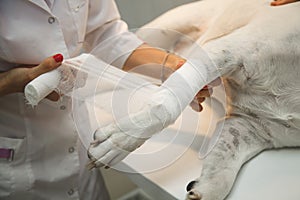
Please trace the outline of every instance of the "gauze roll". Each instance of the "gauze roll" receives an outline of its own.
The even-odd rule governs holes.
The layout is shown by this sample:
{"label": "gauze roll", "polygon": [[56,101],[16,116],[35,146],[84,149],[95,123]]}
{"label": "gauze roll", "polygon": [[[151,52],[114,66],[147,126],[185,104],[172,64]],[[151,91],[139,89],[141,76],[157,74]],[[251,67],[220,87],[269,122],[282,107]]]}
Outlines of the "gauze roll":
{"label": "gauze roll", "polygon": [[61,79],[61,72],[57,69],[54,70],[43,74],[36,78],[26,85],[24,92],[26,99],[30,105],[34,106],[36,105],[49,94],[58,87],[59,83]]}
{"label": "gauze roll", "polygon": [[[76,76],[75,72],[79,71],[77,66],[82,64],[88,56],[87,54],[81,54],[81,55],[70,59],[66,59],[59,68],[43,74],[39,76],[30,82],[26,85],[24,91],[25,97],[27,101],[30,105],[35,106],[43,99],[53,91],[57,90],[65,95],[73,89],[74,85]],[[75,63],[76,65],[72,64]]]}

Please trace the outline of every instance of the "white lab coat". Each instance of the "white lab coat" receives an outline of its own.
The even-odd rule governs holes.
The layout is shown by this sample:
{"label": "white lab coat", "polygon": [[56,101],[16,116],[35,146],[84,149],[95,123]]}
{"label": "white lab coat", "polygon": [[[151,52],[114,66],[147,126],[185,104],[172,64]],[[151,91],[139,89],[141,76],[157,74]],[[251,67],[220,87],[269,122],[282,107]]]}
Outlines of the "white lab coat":
{"label": "white lab coat", "polygon": [[[12,161],[0,160],[0,199],[53,199],[57,200],[64,199],[82,199],[86,200],[99,199],[108,199],[108,195],[99,170],[88,171],[84,168],[87,161],[86,151],[80,144],[75,126],[70,113],[71,107],[71,100],[65,97],[58,102],[51,102],[44,99],[35,109],[27,105],[22,94],[12,94],[0,98],[0,148],[9,148],[14,149],[14,157]],[[119,19],[119,14],[113,0],[26,0],[0,0],[0,71],[6,71],[20,64],[39,64],[44,58],[61,52],[65,58],[77,56],[84,47],[87,52],[97,47],[95,52],[107,62],[113,62],[120,67],[125,60],[129,52],[143,43],[132,34],[127,32],[127,25]],[[120,55],[126,55],[117,61],[113,59]],[[108,42],[105,41],[112,36],[116,36]]]}

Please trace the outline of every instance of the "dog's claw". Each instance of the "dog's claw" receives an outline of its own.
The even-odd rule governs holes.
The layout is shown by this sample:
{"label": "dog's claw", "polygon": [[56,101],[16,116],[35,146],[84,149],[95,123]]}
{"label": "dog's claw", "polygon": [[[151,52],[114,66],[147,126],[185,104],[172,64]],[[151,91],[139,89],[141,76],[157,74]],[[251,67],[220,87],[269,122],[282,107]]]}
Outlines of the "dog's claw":
{"label": "dog's claw", "polygon": [[193,200],[201,200],[202,196],[201,195],[198,191],[192,190],[190,191],[189,191],[187,196],[188,198],[186,199]]}
{"label": "dog's claw", "polygon": [[90,170],[94,169],[95,167],[96,169],[96,165],[94,161],[90,161],[87,165],[87,169]]}
{"label": "dog's claw", "polygon": [[186,187],[186,191],[188,192],[191,191],[194,187],[194,185],[199,181],[191,181],[191,183],[190,181]]}

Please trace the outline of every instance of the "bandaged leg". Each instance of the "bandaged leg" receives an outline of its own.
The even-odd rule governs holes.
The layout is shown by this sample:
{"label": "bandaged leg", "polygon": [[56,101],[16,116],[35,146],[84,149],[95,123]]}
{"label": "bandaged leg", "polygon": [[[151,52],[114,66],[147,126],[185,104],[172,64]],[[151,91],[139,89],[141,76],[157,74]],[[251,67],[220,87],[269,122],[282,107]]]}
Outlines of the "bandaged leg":
{"label": "bandaged leg", "polygon": [[114,165],[123,159],[131,152],[140,146],[154,134],[158,132],[175,122],[175,121],[181,113],[192,100],[199,90],[205,85],[216,78],[218,75],[218,70],[215,68],[206,55],[200,48],[193,47],[186,57],[188,61],[179,69],[175,72],[153,93],[149,97],[145,104],[144,108],[140,111],[132,114],[103,128],[99,128],[95,133],[95,140],[89,149],[90,156],[92,157],[95,166],[99,167],[105,165]]}

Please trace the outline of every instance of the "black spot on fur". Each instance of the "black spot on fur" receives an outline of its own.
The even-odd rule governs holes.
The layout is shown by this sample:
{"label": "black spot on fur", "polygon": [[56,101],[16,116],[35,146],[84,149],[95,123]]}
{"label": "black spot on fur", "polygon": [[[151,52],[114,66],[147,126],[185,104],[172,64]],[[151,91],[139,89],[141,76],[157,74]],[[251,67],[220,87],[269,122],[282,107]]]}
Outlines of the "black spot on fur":
{"label": "black spot on fur", "polygon": [[248,136],[244,136],[243,139],[246,144],[249,145],[251,144],[251,140]]}
{"label": "black spot on fur", "polygon": [[249,135],[250,135],[257,140],[261,140],[262,139],[258,137],[256,133],[250,130],[249,132],[248,130]]}
{"label": "black spot on fur", "polygon": [[239,139],[238,138],[240,135],[239,129],[238,131],[236,128],[230,127],[229,130],[230,134],[233,135],[233,143],[236,148],[238,148],[239,144]]}
{"label": "black spot on fur", "polygon": [[229,150],[233,150],[232,149],[231,145],[227,143],[226,145]]}
{"label": "black spot on fur", "polygon": [[235,137],[241,136],[240,135],[240,133],[238,129],[231,127],[229,129],[230,134],[231,134]]}
{"label": "black spot on fur", "polygon": [[234,136],[233,143],[236,148],[238,148],[239,144],[239,141],[236,136],[235,138]]}
{"label": "black spot on fur", "polygon": [[221,141],[218,146],[218,148],[222,151],[220,152],[224,152],[228,150],[226,147],[226,143],[227,144],[225,141]]}
{"label": "black spot on fur", "polygon": [[239,63],[238,64],[239,68],[244,68],[244,64],[241,62]]}

